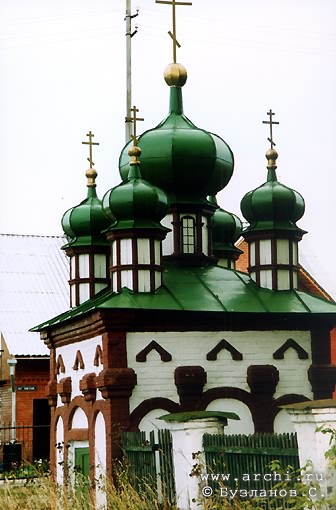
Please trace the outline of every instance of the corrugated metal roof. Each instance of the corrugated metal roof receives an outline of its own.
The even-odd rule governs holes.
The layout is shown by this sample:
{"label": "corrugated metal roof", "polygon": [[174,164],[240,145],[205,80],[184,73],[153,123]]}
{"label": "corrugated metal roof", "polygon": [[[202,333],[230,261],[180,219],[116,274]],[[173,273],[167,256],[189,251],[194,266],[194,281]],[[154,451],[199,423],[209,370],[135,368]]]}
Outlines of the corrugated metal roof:
{"label": "corrugated metal roof", "polygon": [[11,355],[44,355],[49,354],[49,350],[40,339],[40,334],[29,332],[30,328],[52,316],[57,315],[69,308],[69,261],[61,247],[67,242],[66,238],[59,236],[44,236],[22,235],[0,234],[0,329]]}
{"label": "corrugated metal roof", "polygon": [[108,289],[103,290],[93,298],[74,308],[34,328],[34,330],[43,330],[50,326],[61,324],[98,309],[117,309],[177,310],[186,311],[249,314],[253,313],[258,314],[272,313],[283,314],[328,314],[336,323],[336,303],[325,300],[296,290],[276,291],[261,288],[244,273],[216,266],[211,266],[200,268],[190,268],[167,265],[163,275],[163,285],[154,293],[134,293],[125,288],[119,294],[114,294]]}

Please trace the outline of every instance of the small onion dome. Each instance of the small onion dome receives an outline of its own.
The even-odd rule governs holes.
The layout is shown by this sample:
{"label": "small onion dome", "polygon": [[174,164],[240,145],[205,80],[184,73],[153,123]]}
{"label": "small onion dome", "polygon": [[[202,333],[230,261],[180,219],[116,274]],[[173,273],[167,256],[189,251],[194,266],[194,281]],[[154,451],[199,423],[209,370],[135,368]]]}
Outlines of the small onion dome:
{"label": "small onion dome", "polygon": [[[161,188],[168,195],[170,204],[177,203],[205,203],[207,195],[214,195],[228,184],[233,172],[234,161],[232,151],[222,138],[217,135],[196,127],[183,113],[182,87],[186,81],[187,76],[185,68],[180,64],[171,64],[165,71],[165,79],[170,88],[170,111],[168,116],[156,127],[145,132],[139,137],[138,144],[142,151],[143,155],[141,159],[141,173],[143,178],[152,184]],[[126,180],[129,172],[129,164],[128,151],[131,141],[122,150],[119,160],[119,169],[122,180]]]}
{"label": "small onion dome", "polygon": [[108,191],[103,198],[103,207],[106,213],[113,216],[116,220],[114,225],[108,230],[117,230],[139,228],[149,229],[158,228],[162,230],[166,230],[160,223],[166,214],[168,206],[168,200],[166,195],[162,190],[146,181],[141,178],[138,158],[141,152],[140,147],[130,147],[129,154],[131,161],[128,177],[126,181]]}
{"label": "small onion dome", "polygon": [[304,215],[305,206],[303,197],[296,191],[278,182],[276,174],[276,162],[278,155],[275,149],[271,149],[266,152],[268,174],[266,182],[256,189],[247,193],[243,198],[241,202],[241,209],[242,213],[250,225],[246,231],[255,231],[276,229],[277,230],[301,230],[296,226],[296,222]]}
{"label": "small onion dome", "polygon": [[217,204],[216,196],[209,197],[209,202],[218,207],[217,208],[212,218],[212,239],[213,251],[215,255],[219,255],[225,252],[233,252],[238,254],[242,253],[234,244],[239,238],[242,232],[242,223],[238,216],[221,208]]}
{"label": "small onion dome", "polygon": [[95,169],[91,168],[86,172],[88,191],[87,198],[78,205],[65,212],[61,220],[63,231],[71,240],[65,247],[78,246],[104,245],[108,244],[106,237],[102,232],[110,225],[111,221],[105,214],[102,208],[102,202],[98,198],[96,192],[96,185],[95,181],[97,174]]}

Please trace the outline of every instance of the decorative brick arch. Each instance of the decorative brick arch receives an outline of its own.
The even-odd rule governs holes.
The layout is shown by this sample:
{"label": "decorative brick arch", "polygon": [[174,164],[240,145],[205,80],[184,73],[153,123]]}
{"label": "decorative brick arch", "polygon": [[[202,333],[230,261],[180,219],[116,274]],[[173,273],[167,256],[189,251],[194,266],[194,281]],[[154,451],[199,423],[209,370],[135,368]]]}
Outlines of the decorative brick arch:
{"label": "decorative brick arch", "polygon": [[96,367],[97,367],[101,364],[103,364],[103,354],[101,346],[98,344],[96,347],[95,353],[93,361],[93,365]]}
{"label": "decorative brick arch", "polygon": [[304,360],[309,358],[309,356],[308,352],[299,345],[296,341],[291,338],[290,338],[285,341],[281,347],[276,350],[273,354],[273,359],[280,360],[280,359],[284,359],[284,355],[285,353],[288,349],[292,349],[297,353],[298,359]]}
{"label": "decorative brick arch", "polygon": [[231,398],[242,402],[249,408],[252,414],[253,402],[252,395],[248,392],[239,388],[231,387],[219,387],[210,389],[203,393],[202,397],[201,397],[197,406],[198,410],[205,410],[212,400]]}
{"label": "decorative brick arch", "polygon": [[285,394],[278,398],[273,401],[273,406],[271,410],[270,408],[270,412],[273,413],[273,417],[274,419],[281,410],[281,406],[312,400],[303,395],[297,394]]}
{"label": "decorative brick arch", "polygon": [[130,424],[129,431],[137,431],[140,423],[143,418],[151,411],[158,409],[165,409],[169,413],[173,413],[181,411],[179,404],[167,398],[155,397],[156,398],[151,398],[144,401],[136,407],[130,415]]}
{"label": "decorative brick arch", "polygon": [[66,426],[68,431],[71,430],[73,417],[77,409],[79,408],[83,411],[86,416],[87,420],[87,426],[89,427],[89,421],[90,416],[89,407],[87,403],[85,401],[83,396],[76,396],[71,402],[68,407],[67,410],[67,417]]}
{"label": "decorative brick arch", "polygon": [[82,370],[84,370],[85,366],[82,354],[80,350],[77,350],[75,359],[74,364],[72,368],[75,372],[76,371],[80,368]]}
{"label": "decorative brick arch", "polygon": [[65,367],[62,355],[60,353],[57,358],[56,365],[56,375],[59,375],[61,373],[65,373],[66,370]]}
{"label": "decorative brick arch", "polygon": [[147,355],[153,350],[154,350],[158,353],[160,357],[162,362],[168,362],[172,360],[172,356],[170,353],[154,340],[152,340],[149,344],[136,355],[136,361],[139,362],[146,362],[147,360]]}
{"label": "decorative brick arch", "polygon": [[243,359],[243,357],[242,353],[237,350],[233,345],[223,338],[214,348],[207,353],[206,358],[209,361],[216,361],[217,359],[218,353],[223,350],[227,350],[230,353],[233,360],[239,361]]}

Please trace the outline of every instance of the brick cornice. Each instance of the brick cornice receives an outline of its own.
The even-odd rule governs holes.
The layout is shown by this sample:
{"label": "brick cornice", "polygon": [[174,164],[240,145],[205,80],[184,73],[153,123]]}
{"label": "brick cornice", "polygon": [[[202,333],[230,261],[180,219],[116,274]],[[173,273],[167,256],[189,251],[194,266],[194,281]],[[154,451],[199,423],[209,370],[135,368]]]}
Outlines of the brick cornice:
{"label": "brick cornice", "polygon": [[286,314],[276,313],[252,313],[208,312],[177,310],[157,310],[153,314],[153,310],[137,309],[100,309],[92,312],[80,319],[70,321],[65,325],[51,327],[41,334],[42,338],[49,347],[59,347],[95,337],[107,332],[118,331],[130,332],[138,331],[241,331],[298,330],[313,329],[317,330],[332,327],[334,322],[334,317],[327,314],[291,313]]}
{"label": "brick cornice", "polygon": [[41,333],[41,338],[49,348],[56,347],[56,348],[90,338],[103,334],[107,330],[105,322],[100,311],[94,311],[89,313],[83,318],[79,319],[77,318],[70,320],[65,324],[59,326],[57,325],[50,327]]}

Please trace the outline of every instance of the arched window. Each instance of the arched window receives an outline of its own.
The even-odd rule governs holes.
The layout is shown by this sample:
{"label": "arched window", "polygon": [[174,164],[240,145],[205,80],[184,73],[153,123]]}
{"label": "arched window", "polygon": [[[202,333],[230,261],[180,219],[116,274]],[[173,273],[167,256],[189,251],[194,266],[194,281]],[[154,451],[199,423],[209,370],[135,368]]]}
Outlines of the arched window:
{"label": "arched window", "polygon": [[182,219],[182,253],[195,253],[195,221],[193,217],[189,216],[183,216]]}

